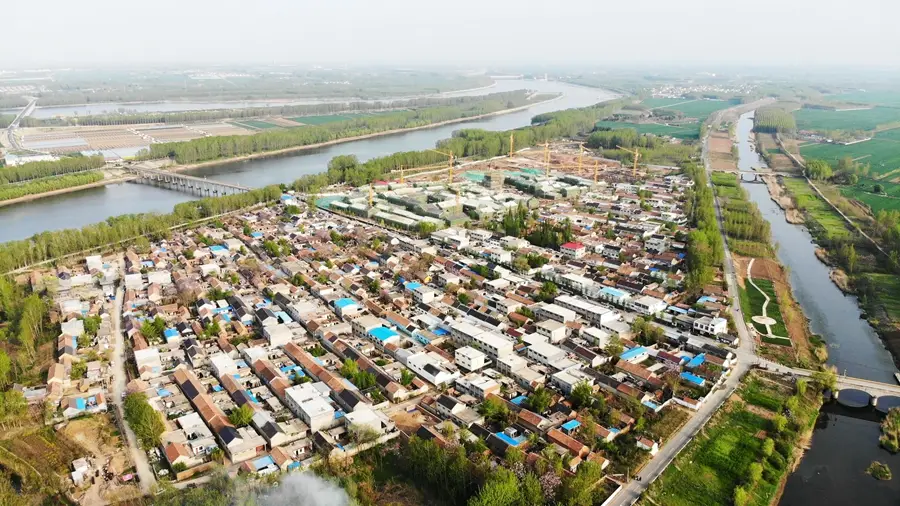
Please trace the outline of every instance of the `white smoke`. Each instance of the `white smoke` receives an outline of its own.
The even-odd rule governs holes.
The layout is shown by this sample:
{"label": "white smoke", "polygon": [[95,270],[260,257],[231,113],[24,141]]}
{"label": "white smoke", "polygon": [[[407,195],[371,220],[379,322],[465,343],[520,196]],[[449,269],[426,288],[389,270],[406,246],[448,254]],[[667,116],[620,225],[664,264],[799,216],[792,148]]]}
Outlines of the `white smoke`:
{"label": "white smoke", "polygon": [[267,493],[265,499],[259,502],[267,506],[350,506],[350,500],[345,491],[337,485],[321,478],[310,472],[285,475],[278,487]]}

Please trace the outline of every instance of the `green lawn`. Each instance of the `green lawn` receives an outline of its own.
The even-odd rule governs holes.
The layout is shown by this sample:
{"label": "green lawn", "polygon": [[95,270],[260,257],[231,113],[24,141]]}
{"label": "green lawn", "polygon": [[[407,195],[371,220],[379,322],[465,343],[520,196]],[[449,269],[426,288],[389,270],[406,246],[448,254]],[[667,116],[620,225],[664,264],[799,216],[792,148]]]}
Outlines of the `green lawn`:
{"label": "green lawn", "polygon": [[778,322],[771,326],[773,334],[777,336],[788,337],[788,333],[783,321],[783,317],[781,313],[777,295],[776,295],[773,283],[766,279],[754,279],[754,283],[771,299],[767,307],[767,315]]}
{"label": "green lawn", "polygon": [[[809,387],[805,396],[797,396],[796,425],[791,424],[783,433],[776,433],[765,412],[748,406],[753,405],[778,414],[789,397],[793,395],[792,386],[762,379],[754,373],[747,377],[738,392],[743,402],[729,401],[706,427],[647,490],[647,500],[641,500],[641,506],[674,506],[733,505],[735,487],[740,486],[749,493],[748,506],[767,506],[774,498],[780,482],[789,471],[800,432],[811,430],[821,401],[819,394]],[[756,483],[749,483],[750,469],[753,463],[762,464],[762,476]],[[763,451],[763,433],[774,442],[774,450],[767,458]]]}
{"label": "green lawn", "polygon": [[699,139],[700,125],[699,123],[684,125],[672,126],[655,123],[635,123],[611,121],[599,121],[595,126],[602,127],[606,127],[614,129],[625,128],[632,128],[636,130],[641,134],[652,134],[660,136],[664,135],[685,140]]}
{"label": "green lawn", "polygon": [[794,112],[798,130],[819,130],[823,131],[840,130],[863,130],[870,131],[881,125],[900,121],[900,108],[880,107],[876,107],[869,109],[840,110],[808,109],[802,108]]}
{"label": "green lawn", "polygon": [[243,120],[239,122],[236,121],[232,123],[240,127],[256,129],[264,129],[279,128],[278,125],[258,120]]}
{"label": "green lawn", "polygon": [[[794,178],[784,178],[784,185],[793,196],[798,208],[808,216],[808,224],[814,233],[824,234],[828,239],[847,238],[852,235],[845,222],[828,204],[817,196],[804,179]],[[814,222],[809,224],[810,219]]]}
{"label": "green lawn", "polygon": [[900,92],[892,91],[870,92],[860,91],[827,96],[829,100],[840,102],[850,102],[877,105],[900,107]]}
{"label": "green lawn", "polygon": [[867,273],[862,275],[867,278],[876,289],[877,299],[879,304],[883,306],[889,317],[894,321],[900,321],[900,276],[889,274]]}

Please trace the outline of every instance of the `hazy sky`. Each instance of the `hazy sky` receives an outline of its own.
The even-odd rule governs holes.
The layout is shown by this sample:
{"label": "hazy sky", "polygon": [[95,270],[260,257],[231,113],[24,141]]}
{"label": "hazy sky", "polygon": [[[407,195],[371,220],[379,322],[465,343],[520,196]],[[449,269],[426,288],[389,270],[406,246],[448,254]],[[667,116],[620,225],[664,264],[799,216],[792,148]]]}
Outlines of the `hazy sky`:
{"label": "hazy sky", "polygon": [[781,65],[858,63],[900,66],[900,0],[564,0],[560,1],[496,0],[44,0],[37,2],[10,0],[2,2],[4,50],[0,51],[0,68],[98,64],[276,62],[282,63],[493,64],[722,63],[726,62]]}

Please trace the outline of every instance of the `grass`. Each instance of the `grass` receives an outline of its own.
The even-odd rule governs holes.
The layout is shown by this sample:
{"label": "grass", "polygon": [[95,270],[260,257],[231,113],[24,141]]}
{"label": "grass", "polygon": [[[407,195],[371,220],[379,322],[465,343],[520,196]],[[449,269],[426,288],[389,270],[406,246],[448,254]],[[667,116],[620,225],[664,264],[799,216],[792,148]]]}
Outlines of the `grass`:
{"label": "grass", "polygon": [[783,322],[784,320],[780,310],[780,306],[775,291],[773,283],[769,280],[765,279],[753,279],[754,283],[769,297],[770,301],[766,309],[768,316],[776,320],[778,322],[771,326],[773,335],[788,337],[788,332]]}
{"label": "grass", "polygon": [[846,110],[842,111],[819,109],[799,109],[794,113],[798,129],[805,130],[831,131],[836,130],[863,130],[867,131],[875,130],[878,126],[900,121],[900,108],[875,107],[870,109]]}
{"label": "grass", "polygon": [[[697,435],[689,445],[650,487],[643,505],[688,506],[722,504],[733,504],[734,490],[739,485],[749,491],[749,504],[755,506],[767,505],[773,500],[781,481],[788,472],[794,445],[799,436],[793,429],[811,430],[819,403],[818,394],[808,391],[806,396],[800,398],[798,424],[781,434],[774,434],[772,423],[762,414],[747,405],[755,405],[778,412],[791,393],[789,386],[761,380],[753,373],[745,379],[744,388],[738,391],[742,401],[729,400],[702,432]],[[763,439],[756,436],[766,432],[776,443],[774,452],[768,458],[763,455]],[[762,463],[762,476],[757,483],[748,483],[750,466],[754,463]]]}
{"label": "grass", "polygon": [[398,111],[384,111],[386,112],[364,113],[353,113],[328,115],[308,116],[304,116],[289,118],[292,121],[308,125],[320,125],[330,123],[355,119],[364,117],[397,112]]}
{"label": "grass", "polygon": [[868,279],[869,283],[876,289],[874,291],[877,296],[877,303],[882,306],[889,318],[895,321],[900,321],[900,277],[893,274],[870,273],[860,275]]}
{"label": "grass", "polygon": [[[893,193],[876,194],[872,193],[872,184],[863,183],[851,187],[845,186],[840,189],[842,195],[859,201],[866,205],[875,213],[881,210],[900,210],[900,196]],[[892,190],[896,191],[898,189],[894,188]],[[878,183],[884,185],[884,183]],[[895,187],[900,185],[894,185]]]}
{"label": "grass", "polygon": [[809,144],[800,147],[800,153],[806,159],[823,159],[835,165],[838,160],[847,156],[861,163],[869,164],[872,174],[884,174],[900,168],[900,141],[897,137],[900,133],[896,129],[877,133],[873,139],[851,145],[829,144]]}
{"label": "grass", "polygon": [[806,214],[807,220],[807,225],[815,235],[824,235],[828,240],[849,238],[852,234],[844,220],[838,215],[834,209],[818,196],[804,179],[794,178],[784,178],[783,182],[788,191],[792,194],[798,208]]}
{"label": "grass", "polygon": [[657,123],[635,123],[611,121],[600,121],[595,125],[599,127],[618,128],[632,128],[641,134],[651,134],[659,136],[668,136],[681,139],[690,140],[699,139],[700,126],[699,123],[682,125],[675,125],[671,126]]}
{"label": "grass", "polygon": [[231,123],[240,127],[256,129],[262,129],[262,130],[274,128],[280,128],[278,125],[258,120],[245,120],[238,122],[236,121]]}
{"label": "grass", "polygon": [[881,91],[877,92],[867,91],[850,92],[828,96],[829,100],[844,102],[850,102],[866,104],[887,106],[900,107],[900,92],[892,91]]}

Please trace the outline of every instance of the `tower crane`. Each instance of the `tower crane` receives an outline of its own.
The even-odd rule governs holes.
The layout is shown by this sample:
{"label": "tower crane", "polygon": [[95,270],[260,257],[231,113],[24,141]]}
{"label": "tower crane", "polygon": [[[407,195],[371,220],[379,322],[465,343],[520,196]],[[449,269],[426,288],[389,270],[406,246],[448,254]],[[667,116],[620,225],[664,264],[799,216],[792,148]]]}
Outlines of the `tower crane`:
{"label": "tower crane", "polygon": [[453,173],[454,155],[452,151],[446,152],[441,151],[434,149],[429,149],[429,150],[448,157],[449,161],[448,170],[448,185],[452,183],[453,179]]}
{"label": "tower crane", "polygon": [[593,175],[593,179],[595,186],[598,182],[599,161],[599,160],[595,160],[594,170]]}
{"label": "tower crane", "polygon": [[546,169],[546,176],[549,177],[550,175],[550,161],[549,142],[545,142],[543,146],[544,146],[544,162]]}
{"label": "tower crane", "polygon": [[636,179],[636,174],[639,160],[641,155],[638,149],[636,148],[633,150],[617,145],[617,148],[627,152],[633,154],[633,168],[632,177]]}
{"label": "tower crane", "polygon": [[514,134],[510,132],[510,145],[509,158],[512,158],[514,155]]}
{"label": "tower crane", "polygon": [[373,192],[374,183],[370,183],[369,187],[368,196],[368,201],[370,210],[373,206],[374,193]]}
{"label": "tower crane", "polygon": [[404,177],[404,166],[400,164],[399,169],[400,173],[400,177],[399,181],[402,185],[405,182]]}
{"label": "tower crane", "polygon": [[579,148],[578,169],[578,173],[581,174],[582,170],[583,163],[584,147],[584,143],[582,142],[580,143],[579,144]]}

